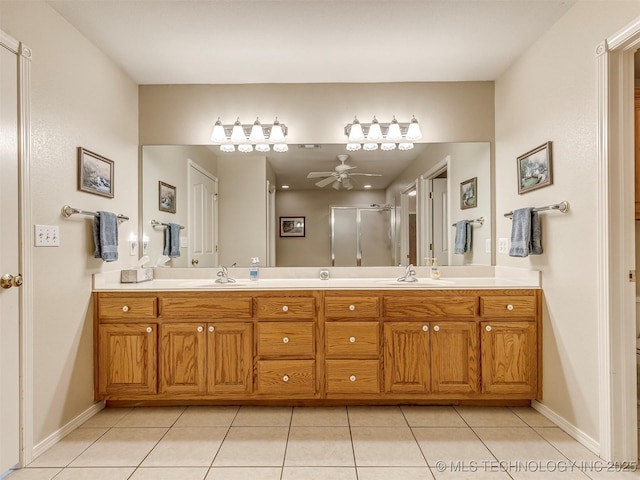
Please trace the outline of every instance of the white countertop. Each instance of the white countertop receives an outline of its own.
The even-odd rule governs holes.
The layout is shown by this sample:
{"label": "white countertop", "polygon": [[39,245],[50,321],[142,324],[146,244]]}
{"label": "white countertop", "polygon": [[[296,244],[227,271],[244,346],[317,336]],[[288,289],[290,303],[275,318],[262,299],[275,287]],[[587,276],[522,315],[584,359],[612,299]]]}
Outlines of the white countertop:
{"label": "white countertop", "polygon": [[[235,283],[220,284],[215,282],[217,269],[183,269],[163,268],[154,270],[154,280],[137,283],[120,283],[120,271],[103,273],[94,275],[93,291],[242,291],[253,290],[390,290],[405,289],[409,290],[458,289],[523,289],[540,288],[540,274],[536,271],[499,267],[441,267],[441,276],[439,280],[429,278],[427,267],[416,267],[418,282],[398,282],[397,278],[404,273],[403,267],[362,268],[276,268],[260,269],[261,278],[257,281],[249,281],[247,268],[230,269],[229,276],[237,279]],[[329,270],[331,278],[327,280],[320,280],[319,270]]]}

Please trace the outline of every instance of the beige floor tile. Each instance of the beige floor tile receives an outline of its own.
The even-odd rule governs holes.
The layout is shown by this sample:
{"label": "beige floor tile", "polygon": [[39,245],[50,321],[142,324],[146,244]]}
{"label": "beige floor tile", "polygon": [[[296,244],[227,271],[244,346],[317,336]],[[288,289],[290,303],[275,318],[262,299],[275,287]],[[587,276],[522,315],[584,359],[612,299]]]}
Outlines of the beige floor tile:
{"label": "beige floor tile", "polygon": [[490,469],[481,469],[473,471],[463,471],[447,469],[445,470],[432,469],[432,472],[436,480],[510,480],[511,477],[506,473],[498,470],[494,471]]}
{"label": "beige floor tile", "polygon": [[570,460],[575,461],[596,462],[601,460],[597,455],[592,452],[558,427],[539,427],[534,429],[537,432],[557,449],[566,457]]}
{"label": "beige floor tile", "polygon": [[612,468],[608,468],[606,462],[602,462],[597,466],[592,465],[583,471],[590,479],[595,480],[636,480],[640,479],[640,469],[633,471],[622,471]]}
{"label": "beige floor tile", "polygon": [[138,466],[169,429],[163,428],[112,428],[69,465],[73,467],[93,467],[97,466],[112,467]]}
{"label": "beige floor tile", "polygon": [[289,426],[291,422],[292,411],[292,407],[272,407],[250,406],[242,406],[238,412],[233,423],[233,427],[252,426]]}
{"label": "beige floor tile", "polygon": [[210,470],[205,480],[276,480],[280,480],[281,476],[282,468],[238,467],[213,467]]}
{"label": "beige floor tile", "polygon": [[553,422],[537,411],[530,407],[511,407],[510,409],[527,424],[532,427],[554,427],[556,426]]}
{"label": "beige floor tile", "polygon": [[210,466],[227,432],[229,427],[175,427],[170,429],[162,439],[153,449],[143,462],[141,467],[195,467],[199,466],[206,467]]}
{"label": "beige floor tile", "polygon": [[462,407],[455,407],[458,412],[469,426],[474,427],[524,427],[528,425],[525,422],[507,407],[483,407],[466,406]]}
{"label": "beige floor tile", "polygon": [[78,428],[65,437],[50,448],[32,462],[28,467],[65,467],[103,435],[107,432],[108,428]]}
{"label": "beige floor tile", "polygon": [[231,427],[214,461],[213,466],[282,466],[283,463],[289,427],[232,427]]}
{"label": "beige floor tile", "polygon": [[58,468],[25,468],[16,470],[9,474],[4,480],[50,480],[54,478],[62,469]]}
{"label": "beige floor tile", "polygon": [[352,427],[351,431],[356,463],[357,467],[364,466],[426,466],[425,460],[409,428],[389,427]]}
{"label": "beige floor tile", "polygon": [[[578,469],[571,470],[567,463],[564,467],[560,465],[556,467],[551,464],[546,465],[542,465],[544,471],[524,471],[520,468],[510,469],[507,471],[514,480],[547,480],[588,480],[588,477]],[[562,468],[565,471],[561,471]]]}
{"label": "beige floor tile", "polygon": [[433,480],[433,475],[428,467],[357,467],[358,476],[358,480],[388,480],[392,479],[403,480]]}
{"label": "beige floor tile", "polygon": [[459,414],[453,407],[445,406],[403,406],[401,409],[408,423],[412,427],[467,427],[467,425]]}
{"label": "beige floor tile", "polygon": [[127,480],[133,472],[134,468],[131,467],[127,468],[65,468],[60,474],[55,477],[55,480]]}
{"label": "beige floor tile", "polygon": [[95,428],[104,427],[108,428],[112,427],[133,410],[132,408],[104,408],[99,412],[81,425],[80,428]]}
{"label": "beige floor tile", "polygon": [[285,467],[283,470],[282,480],[357,480],[356,470],[355,467]]}
{"label": "beige floor tile", "polygon": [[348,426],[349,424],[346,407],[296,407],[293,411],[293,415],[291,423],[292,426]]}
{"label": "beige floor tile", "polygon": [[562,454],[531,428],[512,428],[504,427],[502,428],[474,428],[474,430],[491,452],[495,455],[498,460],[508,462],[562,461],[568,460]]}
{"label": "beige floor tile", "polygon": [[349,427],[291,427],[288,439],[284,467],[293,466],[350,466],[355,467]]}
{"label": "beige floor tile", "polygon": [[388,426],[393,427],[407,426],[407,422],[399,407],[395,406],[355,406],[353,407],[348,407],[349,422],[351,426],[366,427]]}
{"label": "beige floor tile", "polygon": [[209,468],[195,467],[188,468],[184,467],[174,467],[170,468],[166,467],[151,467],[149,468],[139,467],[130,478],[130,480],[203,480],[207,474]]}
{"label": "beige floor tile", "polygon": [[462,428],[441,427],[437,428],[414,428],[413,432],[418,443],[430,467],[434,467],[440,462],[444,462],[448,467],[453,462],[464,462],[465,465],[473,461],[477,465],[481,464],[486,461],[494,461],[495,458],[473,431],[469,428]]}
{"label": "beige floor tile", "polygon": [[174,424],[175,427],[201,427],[230,426],[234,419],[238,411],[239,407],[233,406],[191,406],[186,409]]}
{"label": "beige floor tile", "polygon": [[141,407],[134,409],[127,415],[120,420],[114,427],[171,427],[186,408],[184,407]]}

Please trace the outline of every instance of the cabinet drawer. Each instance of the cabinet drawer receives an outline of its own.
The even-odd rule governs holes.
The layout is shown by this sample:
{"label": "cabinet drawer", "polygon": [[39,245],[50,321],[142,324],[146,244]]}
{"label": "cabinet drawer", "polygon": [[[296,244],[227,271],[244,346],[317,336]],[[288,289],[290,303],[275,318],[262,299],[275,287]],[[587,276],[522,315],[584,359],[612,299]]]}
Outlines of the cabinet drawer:
{"label": "cabinet drawer", "polygon": [[162,297],[160,302],[161,308],[161,316],[167,318],[174,317],[181,320],[186,319],[212,319],[223,318],[227,319],[242,318],[252,318],[252,297],[236,297],[232,296],[218,297],[212,297],[201,294],[196,296],[172,296]]}
{"label": "cabinet drawer", "polygon": [[351,357],[364,356],[377,356],[379,352],[379,324],[376,322],[327,322],[325,325],[325,330],[327,345],[327,356],[347,356]]}
{"label": "cabinet drawer", "polygon": [[537,304],[535,296],[485,296],[481,297],[481,315],[488,317],[504,317],[508,318],[521,317],[531,317],[536,315],[536,306]]}
{"label": "cabinet drawer", "polygon": [[296,318],[314,318],[314,299],[309,297],[274,297],[270,298],[257,298],[257,315],[262,318],[283,318],[287,317]]}
{"label": "cabinet drawer", "polygon": [[309,356],[314,355],[315,351],[314,322],[258,322],[258,355],[265,356]]}
{"label": "cabinet drawer", "polygon": [[327,360],[325,364],[326,366],[326,387],[327,393],[379,393],[379,362],[376,360],[360,360],[356,361],[348,360]]}
{"label": "cabinet drawer", "polygon": [[464,296],[449,295],[451,296],[429,297],[425,297],[421,298],[396,296],[384,298],[384,315],[388,317],[448,317],[474,317],[478,309],[478,297]]}
{"label": "cabinet drawer", "polygon": [[134,320],[152,318],[157,318],[157,297],[153,296],[147,297],[99,297],[98,304],[99,315],[100,319],[130,319]]}
{"label": "cabinet drawer", "polygon": [[288,394],[306,394],[313,395],[315,391],[315,362],[312,360],[263,360],[257,362],[257,373],[258,393],[267,394],[276,394],[280,396],[285,396]]}
{"label": "cabinet drawer", "polygon": [[328,318],[347,317],[345,318],[353,317],[357,318],[368,317],[379,317],[379,301],[378,297],[327,297],[325,300],[325,316]]}

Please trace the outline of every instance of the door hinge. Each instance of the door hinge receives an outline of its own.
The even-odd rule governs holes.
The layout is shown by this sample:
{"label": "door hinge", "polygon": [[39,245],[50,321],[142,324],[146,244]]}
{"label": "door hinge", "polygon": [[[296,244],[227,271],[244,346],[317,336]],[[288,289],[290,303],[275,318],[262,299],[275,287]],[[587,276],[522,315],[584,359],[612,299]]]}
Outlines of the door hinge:
{"label": "door hinge", "polygon": [[218,250],[218,245],[215,245],[215,251],[217,254]]}
{"label": "door hinge", "polygon": [[629,282],[636,282],[636,270],[630,270],[629,273]]}
{"label": "door hinge", "polygon": [[434,250],[434,245],[435,244],[431,243],[429,245],[429,250],[432,251]]}

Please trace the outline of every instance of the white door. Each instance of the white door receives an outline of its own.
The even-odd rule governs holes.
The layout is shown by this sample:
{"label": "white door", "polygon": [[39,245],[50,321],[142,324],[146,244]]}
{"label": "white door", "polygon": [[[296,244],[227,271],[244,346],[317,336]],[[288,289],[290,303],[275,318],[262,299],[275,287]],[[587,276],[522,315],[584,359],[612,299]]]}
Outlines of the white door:
{"label": "white door", "polygon": [[19,270],[19,245],[18,240],[19,228],[18,205],[18,75],[16,54],[0,45],[0,274],[3,278],[3,288],[0,288],[0,474],[19,463],[19,307],[19,290],[15,285],[19,283],[16,279],[12,282],[10,276],[17,277]]}
{"label": "white door", "polygon": [[189,161],[189,179],[190,183],[188,235],[189,239],[189,258],[192,266],[201,267],[218,267],[218,215],[217,208],[218,186],[218,179],[198,165]]}
{"label": "white door", "polygon": [[432,242],[433,246],[432,257],[437,259],[438,265],[448,265],[448,246],[449,232],[447,208],[447,178],[434,178],[432,181],[432,204],[431,208],[432,228]]}

